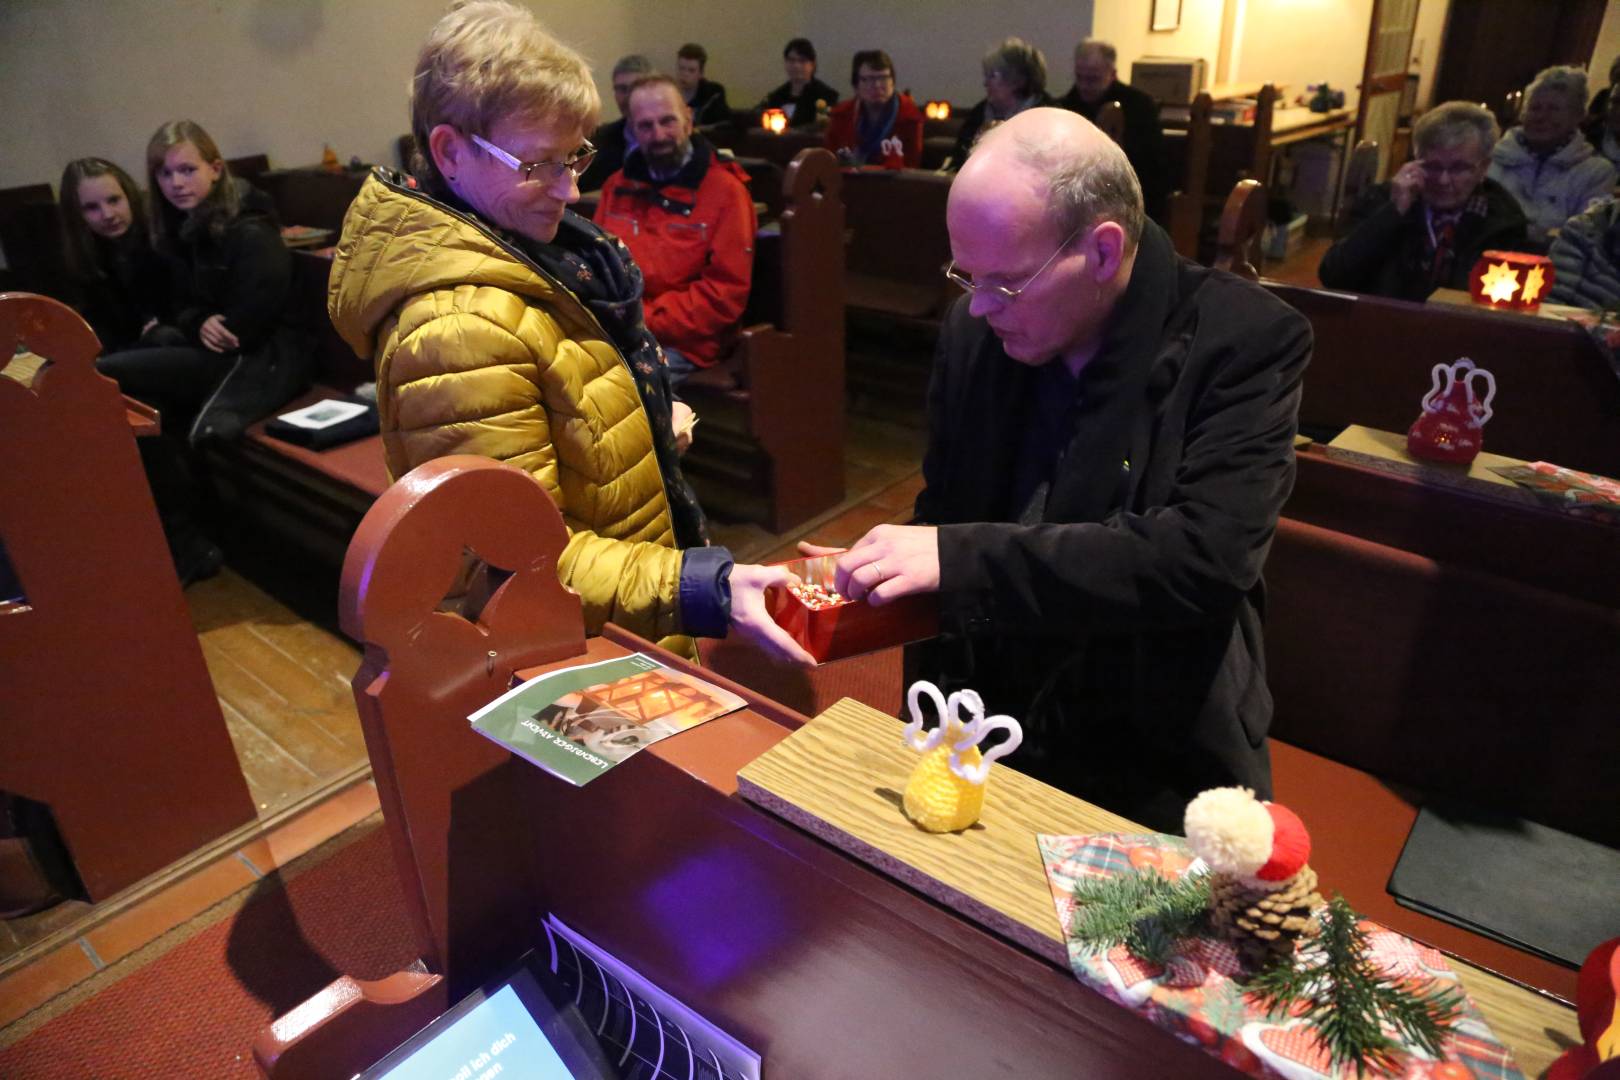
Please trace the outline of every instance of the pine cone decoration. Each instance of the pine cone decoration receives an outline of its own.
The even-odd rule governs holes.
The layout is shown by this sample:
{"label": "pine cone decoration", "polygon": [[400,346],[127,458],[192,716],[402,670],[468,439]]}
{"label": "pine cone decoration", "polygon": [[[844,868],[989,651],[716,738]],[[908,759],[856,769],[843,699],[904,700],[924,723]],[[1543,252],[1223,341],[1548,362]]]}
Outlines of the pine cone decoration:
{"label": "pine cone decoration", "polygon": [[1236,946],[1245,962],[1261,967],[1274,958],[1291,956],[1298,940],[1314,935],[1318,929],[1315,911],[1324,903],[1316,891],[1317,874],[1307,864],[1277,890],[1268,891],[1255,888],[1230,875],[1217,872],[1211,878],[1211,926],[1222,936]]}

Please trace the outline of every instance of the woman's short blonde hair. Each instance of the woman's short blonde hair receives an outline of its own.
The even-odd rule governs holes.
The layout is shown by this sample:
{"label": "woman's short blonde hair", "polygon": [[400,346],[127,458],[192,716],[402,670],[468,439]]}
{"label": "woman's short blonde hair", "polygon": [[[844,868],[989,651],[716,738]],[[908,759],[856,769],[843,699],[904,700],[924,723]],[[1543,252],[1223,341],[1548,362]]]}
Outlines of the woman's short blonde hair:
{"label": "woman's short blonde hair", "polygon": [[505,0],[473,0],[455,4],[430,32],[418,56],[411,93],[411,120],[418,153],[414,166],[420,178],[438,187],[440,179],[427,150],[429,133],[439,124],[450,124],[465,133],[488,136],[494,125],[511,116],[565,124],[589,132],[596,127],[601,101],[585,59],[548,33],[531,12]]}

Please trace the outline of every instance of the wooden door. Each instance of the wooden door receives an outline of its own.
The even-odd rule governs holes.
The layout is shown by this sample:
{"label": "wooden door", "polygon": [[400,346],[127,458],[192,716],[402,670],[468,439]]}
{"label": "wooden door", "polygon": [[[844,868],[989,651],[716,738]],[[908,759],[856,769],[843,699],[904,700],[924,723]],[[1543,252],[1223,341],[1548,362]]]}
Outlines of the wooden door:
{"label": "wooden door", "polygon": [[1451,0],[1436,73],[1434,101],[1462,100],[1486,103],[1506,128],[1516,119],[1503,106],[1507,94],[1524,88],[1540,69],[1556,64],[1573,64],[1585,68],[1592,58],[1607,0],[1559,0],[1555,3],[1526,3],[1522,0]]}
{"label": "wooden door", "polygon": [[1399,119],[1401,101],[1406,82],[1412,41],[1420,0],[1374,0],[1358,108],[1356,142],[1369,141],[1376,143],[1379,155],[1376,177],[1383,179],[1389,175],[1392,165],[1390,151]]}

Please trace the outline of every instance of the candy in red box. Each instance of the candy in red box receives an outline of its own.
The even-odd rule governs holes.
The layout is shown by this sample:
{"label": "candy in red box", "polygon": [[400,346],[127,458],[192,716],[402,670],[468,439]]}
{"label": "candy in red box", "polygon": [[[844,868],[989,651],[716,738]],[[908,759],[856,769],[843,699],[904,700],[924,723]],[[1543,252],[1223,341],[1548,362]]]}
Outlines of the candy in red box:
{"label": "candy in red box", "polygon": [[931,593],[908,596],[878,607],[841,597],[834,590],[835,556],[818,556],[781,563],[798,576],[805,585],[791,589],[773,588],[767,593],[772,617],[819,662],[841,659],[936,636],[939,622],[937,597]]}

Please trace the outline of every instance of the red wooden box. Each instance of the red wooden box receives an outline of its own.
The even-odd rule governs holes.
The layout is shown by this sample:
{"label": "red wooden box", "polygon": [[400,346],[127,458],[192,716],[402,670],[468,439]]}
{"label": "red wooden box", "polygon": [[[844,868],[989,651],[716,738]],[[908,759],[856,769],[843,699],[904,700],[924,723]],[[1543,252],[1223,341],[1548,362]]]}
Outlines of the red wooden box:
{"label": "red wooden box", "polygon": [[[767,595],[772,617],[821,663],[885,649],[937,636],[939,623],[937,594],[920,594],[902,598],[876,608],[863,601],[847,601],[816,611],[788,589],[771,589]],[[780,563],[805,581],[832,591],[835,556],[818,556]]]}

